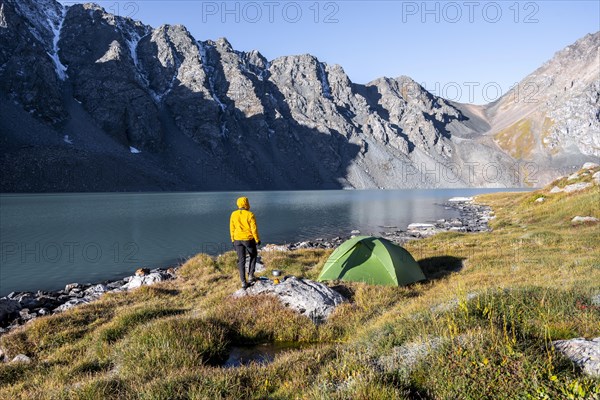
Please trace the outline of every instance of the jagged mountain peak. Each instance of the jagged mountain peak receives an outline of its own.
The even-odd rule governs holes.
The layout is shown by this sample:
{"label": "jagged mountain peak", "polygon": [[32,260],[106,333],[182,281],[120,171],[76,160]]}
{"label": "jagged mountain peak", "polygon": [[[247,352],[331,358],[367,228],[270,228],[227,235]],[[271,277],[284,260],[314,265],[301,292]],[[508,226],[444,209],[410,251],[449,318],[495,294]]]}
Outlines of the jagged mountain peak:
{"label": "jagged mountain peak", "polygon": [[592,60],[597,56],[597,52],[600,45],[600,31],[593,33],[589,33],[582,37],[572,44],[556,52],[551,60],[544,63],[544,67],[550,64],[554,61],[559,61],[567,58],[570,61],[574,61],[587,62]]}
{"label": "jagged mountain peak", "polygon": [[[408,76],[378,78],[365,85],[353,83],[340,65],[324,63],[312,54],[282,56],[270,61],[258,51],[237,51],[226,38],[199,40],[183,25],[164,25],[154,28],[125,17],[114,16],[95,3],[77,4],[64,8],[52,0],[16,2],[11,0],[0,2],[0,102],[9,101],[12,109],[25,124],[46,123],[46,132],[55,132],[54,153],[43,146],[34,133],[24,137],[21,129],[6,124],[13,114],[0,117],[0,131],[10,136],[0,144],[5,152],[1,167],[13,178],[2,187],[20,191],[20,183],[33,181],[27,173],[31,164],[68,176],[66,169],[75,164],[87,171],[110,168],[105,184],[121,179],[121,191],[129,188],[202,190],[207,189],[276,189],[437,187],[518,185],[523,181],[507,174],[492,182],[470,167],[494,160],[509,171],[515,159],[494,144],[494,132],[512,105],[501,101],[486,107],[461,105],[435,96]],[[530,77],[544,86],[544,99],[553,106],[542,110],[555,121],[577,119],[556,116],[564,104],[585,114],[598,103],[598,84],[582,84],[582,78],[594,70],[581,54],[593,53],[599,35],[593,34],[557,54],[558,61],[543,66]],[[96,182],[83,172],[80,181],[61,186],[37,182],[42,190],[99,190],[86,182]],[[576,78],[569,71],[569,65],[584,65]],[[566,89],[567,96],[558,94],[557,87],[564,88],[569,79],[576,81]],[[528,107],[519,107],[517,112],[528,114]]]}

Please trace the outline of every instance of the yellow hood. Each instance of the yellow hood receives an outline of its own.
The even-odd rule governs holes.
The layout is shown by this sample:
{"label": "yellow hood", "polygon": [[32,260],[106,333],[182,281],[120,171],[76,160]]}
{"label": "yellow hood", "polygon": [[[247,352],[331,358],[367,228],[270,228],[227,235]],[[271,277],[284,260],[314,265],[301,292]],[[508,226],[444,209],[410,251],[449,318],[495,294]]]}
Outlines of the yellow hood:
{"label": "yellow hood", "polygon": [[241,197],[237,199],[237,205],[238,209],[242,209],[249,210],[250,208],[249,201],[247,197]]}

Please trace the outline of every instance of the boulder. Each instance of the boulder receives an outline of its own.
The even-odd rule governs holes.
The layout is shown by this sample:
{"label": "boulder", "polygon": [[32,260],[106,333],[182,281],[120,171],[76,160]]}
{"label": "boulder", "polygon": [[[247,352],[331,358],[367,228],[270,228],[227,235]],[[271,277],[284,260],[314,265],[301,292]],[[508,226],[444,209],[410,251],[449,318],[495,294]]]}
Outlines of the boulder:
{"label": "boulder", "polygon": [[20,311],[22,307],[18,301],[6,298],[2,298],[0,301],[0,324],[6,323],[10,317],[16,314]]}
{"label": "boulder", "polygon": [[570,181],[578,179],[580,177],[578,173],[576,173],[578,172],[574,173],[569,176],[568,175],[567,181]]}
{"label": "boulder", "polygon": [[24,308],[20,310],[19,313],[20,318],[24,321],[28,321],[37,317],[37,315],[36,313],[32,313],[28,308]]}
{"label": "boulder", "polygon": [[84,297],[80,298],[74,298],[70,300],[59,306],[53,310],[55,313],[59,312],[63,312],[72,308],[83,304],[87,304],[96,299],[96,298],[91,299]]}
{"label": "boulder", "polygon": [[428,230],[435,229],[435,225],[434,224],[424,223],[412,223],[408,225],[407,229],[410,230]]}
{"label": "boulder", "polygon": [[276,296],[284,306],[288,307],[308,317],[316,323],[320,323],[327,319],[327,318],[339,304],[343,303],[345,299],[342,295],[323,284],[306,279],[297,278],[298,277],[285,277],[278,285],[267,279],[260,279],[247,289],[240,289],[232,295],[235,297],[241,297],[251,295],[261,295],[263,294]]}
{"label": "boulder", "polygon": [[437,228],[434,224],[426,223],[410,223],[407,228],[407,233],[408,233],[417,237],[426,237],[431,236],[443,231],[444,229]]}
{"label": "boulder", "polygon": [[596,163],[592,162],[587,162],[583,164],[582,169],[586,169],[589,170],[596,169],[594,168],[600,167],[600,165]]}
{"label": "boulder", "polygon": [[152,285],[163,281],[173,279],[172,275],[165,272],[153,272],[143,276],[134,276],[124,285],[121,288],[125,290],[129,290],[144,286]]}
{"label": "boulder", "polygon": [[91,286],[83,292],[87,295],[98,295],[106,292],[109,290],[108,286],[107,286],[103,284],[99,284],[92,286]]}
{"label": "boulder", "polygon": [[572,184],[564,187],[563,191],[567,193],[570,193],[586,189],[592,186],[592,182],[581,182],[579,183]]}
{"label": "boulder", "polygon": [[539,197],[541,198],[538,198],[534,201],[537,203],[542,203],[546,200],[545,199],[544,197]]}
{"label": "boulder", "polygon": [[575,224],[582,223],[596,223],[600,221],[598,218],[590,216],[575,216],[571,221],[571,223]]}
{"label": "boulder", "polygon": [[27,356],[23,354],[19,354],[13,358],[11,362],[14,363],[23,363],[27,364],[31,363],[31,359]]}
{"label": "boulder", "polygon": [[269,252],[275,251],[286,252],[290,250],[288,245],[282,245],[268,244],[261,248],[260,251]]}
{"label": "boulder", "polygon": [[24,292],[17,295],[12,298],[17,301],[18,301],[21,307],[24,308],[31,308],[31,309],[40,307],[42,305],[41,304],[37,297],[32,293],[28,292]]}
{"label": "boulder", "polygon": [[78,283],[70,283],[72,284],[67,284],[65,287],[64,292],[69,293],[71,290],[76,289],[82,289],[83,287],[84,286]]}
{"label": "boulder", "polygon": [[571,360],[576,365],[581,368],[584,373],[593,377],[600,377],[600,337],[588,340],[584,338],[576,338],[568,340],[563,340],[553,341],[552,344],[556,350]]}

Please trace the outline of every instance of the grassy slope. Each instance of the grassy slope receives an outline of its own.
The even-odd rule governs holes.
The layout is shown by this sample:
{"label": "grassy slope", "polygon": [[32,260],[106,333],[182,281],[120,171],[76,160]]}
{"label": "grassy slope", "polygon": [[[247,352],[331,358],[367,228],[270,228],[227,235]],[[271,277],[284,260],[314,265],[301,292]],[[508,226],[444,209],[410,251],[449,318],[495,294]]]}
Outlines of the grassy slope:
{"label": "grassy slope", "polygon": [[[33,357],[30,365],[0,364],[0,398],[134,398],[326,398],[343,399],[434,398],[444,399],[467,398],[600,398],[600,382],[583,376],[548,345],[552,339],[600,336],[600,311],[589,304],[592,295],[600,292],[600,230],[598,225],[571,225],[573,215],[600,216],[600,190],[597,186],[577,194],[505,193],[482,196],[479,200],[491,205],[497,214],[491,233],[472,234],[445,233],[406,246],[425,269],[430,281],[405,288],[376,287],[360,284],[344,284],[353,301],[339,307],[327,323],[318,327],[268,297],[233,299],[228,296],[238,287],[234,253],[228,253],[215,259],[200,254],[183,265],[178,279],[127,293],[107,295],[97,302],[60,315],[37,319],[24,328],[0,338],[0,345],[10,357],[22,352]],[[274,341],[301,341],[315,344],[278,356],[271,365],[225,369],[215,366],[226,357],[228,345]],[[267,267],[314,279],[330,252],[306,250],[287,253],[275,253],[264,256]],[[409,369],[402,361],[401,349],[421,345],[428,352]],[[542,194],[548,197],[542,204],[533,201]]]}

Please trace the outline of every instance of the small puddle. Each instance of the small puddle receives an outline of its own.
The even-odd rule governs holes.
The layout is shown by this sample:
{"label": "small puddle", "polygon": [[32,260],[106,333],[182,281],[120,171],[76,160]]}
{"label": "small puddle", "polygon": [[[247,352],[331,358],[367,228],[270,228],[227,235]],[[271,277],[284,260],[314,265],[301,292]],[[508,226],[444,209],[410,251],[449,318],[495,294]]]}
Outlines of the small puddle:
{"label": "small puddle", "polygon": [[268,364],[272,362],[278,354],[288,351],[305,348],[311,346],[311,344],[307,344],[294,342],[277,342],[275,343],[268,343],[249,346],[232,346],[228,358],[221,366],[225,368],[230,368],[243,366],[251,363]]}

